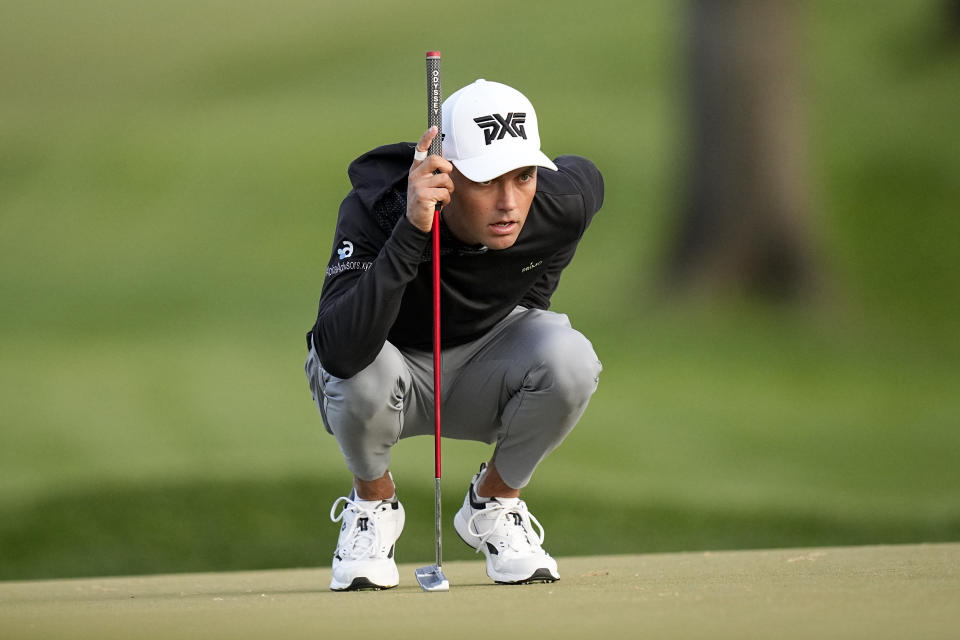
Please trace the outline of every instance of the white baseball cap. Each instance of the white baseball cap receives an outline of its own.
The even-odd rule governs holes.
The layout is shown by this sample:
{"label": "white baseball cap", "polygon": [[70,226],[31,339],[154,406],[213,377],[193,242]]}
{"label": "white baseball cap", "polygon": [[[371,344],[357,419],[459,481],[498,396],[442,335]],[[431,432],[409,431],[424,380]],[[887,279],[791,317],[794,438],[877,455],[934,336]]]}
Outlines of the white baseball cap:
{"label": "white baseball cap", "polygon": [[541,151],[537,117],[531,102],[520,92],[504,84],[479,79],[449,96],[442,105],[443,143],[443,154],[464,176],[475,182],[484,182],[521,167],[540,166],[557,171],[556,165]]}

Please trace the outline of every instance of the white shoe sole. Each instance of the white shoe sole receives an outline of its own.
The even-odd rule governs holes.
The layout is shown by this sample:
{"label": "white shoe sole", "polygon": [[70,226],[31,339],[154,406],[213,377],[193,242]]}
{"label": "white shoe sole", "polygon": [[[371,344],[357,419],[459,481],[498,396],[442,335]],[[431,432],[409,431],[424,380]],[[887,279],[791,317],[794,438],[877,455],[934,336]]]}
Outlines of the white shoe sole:
{"label": "white shoe sole", "polygon": [[330,589],[334,591],[382,590],[393,588],[399,585],[399,571],[394,563],[391,568],[379,572],[375,571],[363,571],[357,572],[367,574],[365,575],[357,575],[352,577],[349,582],[338,580],[335,575],[331,577]]}

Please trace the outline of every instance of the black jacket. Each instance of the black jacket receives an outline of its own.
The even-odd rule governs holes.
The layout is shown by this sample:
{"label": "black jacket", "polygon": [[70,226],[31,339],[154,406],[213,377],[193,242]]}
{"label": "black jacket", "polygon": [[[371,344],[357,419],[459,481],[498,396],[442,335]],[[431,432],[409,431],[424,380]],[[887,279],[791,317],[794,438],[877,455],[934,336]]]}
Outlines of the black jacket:
{"label": "black jacket", "polygon": [[[353,188],[341,204],[316,322],[307,338],[313,342],[325,370],[341,379],[351,377],[374,361],[386,340],[397,346],[430,350],[432,343],[432,294],[430,234],[415,228],[406,217],[406,181],[414,150],[413,143],[399,143],[376,148],[353,162],[348,169]],[[547,309],[563,269],[568,265],[585,230],[603,202],[603,179],[591,161],[578,156],[561,156],[555,159],[559,172],[541,168],[537,175],[537,190],[528,216],[515,244],[504,251],[462,245],[441,223],[441,335],[444,348],[465,343],[482,335],[518,306]]]}

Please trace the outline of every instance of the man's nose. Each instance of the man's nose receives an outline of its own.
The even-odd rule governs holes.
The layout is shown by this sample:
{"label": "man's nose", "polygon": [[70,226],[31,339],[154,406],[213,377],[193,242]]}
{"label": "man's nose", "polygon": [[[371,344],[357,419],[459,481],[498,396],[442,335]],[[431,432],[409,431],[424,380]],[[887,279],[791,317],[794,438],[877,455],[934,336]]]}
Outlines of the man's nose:
{"label": "man's nose", "polygon": [[504,181],[499,191],[497,205],[499,210],[506,211],[511,211],[515,209],[517,205],[517,195],[515,186],[511,185],[508,181]]}

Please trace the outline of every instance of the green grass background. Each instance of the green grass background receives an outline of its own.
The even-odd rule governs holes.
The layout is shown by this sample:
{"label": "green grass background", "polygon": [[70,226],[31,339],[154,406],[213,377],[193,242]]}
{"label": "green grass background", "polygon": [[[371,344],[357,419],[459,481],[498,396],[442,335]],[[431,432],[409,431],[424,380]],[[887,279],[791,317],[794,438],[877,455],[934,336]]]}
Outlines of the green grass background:
{"label": "green grass background", "polygon": [[[348,161],[375,144],[414,138],[424,129],[423,51],[442,49],[446,93],[481,76],[519,86],[537,105],[546,152],[587,154],[606,174],[607,200],[553,301],[592,339],[605,367],[599,392],[568,442],[543,464],[526,495],[555,555],[960,540],[960,348],[956,328],[960,306],[960,126],[960,47],[948,41],[938,2],[805,2],[800,13],[807,174],[812,230],[825,276],[822,296],[803,305],[779,308],[745,300],[676,301],[657,288],[657,273],[678,206],[683,149],[682,12],[675,2],[657,1],[445,4],[421,2],[89,1],[1,2],[0,16],[0,579],[324,565],[336,541],[336,527],[327,520],[329,504],[350,487],[334,440],[324,433],[302,378],[303,335],[312,322]],[[396,447],[393,469],[409,516],[397,559],[427,562],[432,556],[432,442],[420,439]],[[445,510],[449,520],[487,446],[445,443]],[[446,557],[472,558],[447,527]]]}

